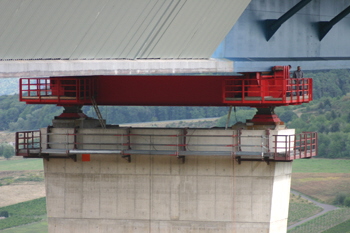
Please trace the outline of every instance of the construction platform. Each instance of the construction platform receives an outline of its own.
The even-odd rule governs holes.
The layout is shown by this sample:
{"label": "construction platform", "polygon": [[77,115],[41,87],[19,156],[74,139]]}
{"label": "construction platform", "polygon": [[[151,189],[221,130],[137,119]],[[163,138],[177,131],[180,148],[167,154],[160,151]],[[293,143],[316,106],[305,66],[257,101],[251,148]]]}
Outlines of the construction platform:
{"label": "construction platform", "polygon": [[262,130],[213,128],[209,129],[174,128],[142,128],[120,127],[110,127],[105,129],[73,128],[57,128],[49,127],[34,131],[16,132],[16,153],[21,156],[28,157],[44,158],[48,159],[53,158],[65,158],[73,157],[77,154],[109,154],[120,155],[131,160],[131,156],[144,155],[165,155],[178,157],[185,161],[185,157],[194,155],[203,156],[230,156],[239,160],[290,161],[301,158],[311,158],[317,154],[317,133],[313,132],[307,132],[295,135],[295,129],[284,129],[282,125],[280,129],[273,130],[269,129]]}
{"label": "construction platform", "polygon": [[[72,123],[77,127],[69,127],[69,120],[59,120],[53,124],[65,127],[48,127],[35,131],[17,132],[16,137],[17,143],[16,154],[28,158],[43,158],[46,184],[48,221],[50,233],[67,233],[87,231],[94,233],[122,232],[145,233],[182,232],[212,233],[217,232],[229,233],[264,232],[276,233],[285,232],[287,228],[288,210],[292,161],[299,158],[311,158],[317,154],[317,133],[309,133],[295,134],[294,129],[287,129],[282,125],[264,129],[259,125],[237,125],[230,129],[218,128],[202,129],[180,128],[139,128],[108,126],[104,129],[94,125],[95,120],[88,126],[88,119],[76,120]],[[76,121],[82,121],[78,126]]]}

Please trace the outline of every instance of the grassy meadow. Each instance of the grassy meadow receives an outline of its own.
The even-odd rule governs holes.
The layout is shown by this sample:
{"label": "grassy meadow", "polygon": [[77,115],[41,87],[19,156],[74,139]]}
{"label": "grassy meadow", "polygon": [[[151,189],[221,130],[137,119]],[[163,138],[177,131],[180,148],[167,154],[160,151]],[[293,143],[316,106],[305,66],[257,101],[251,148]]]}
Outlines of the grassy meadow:
{"label": "grassy meadow", "polygon": [[0,230],[13,227],[20,226],[43,221],[46,217],[46,198],[41,198],[33,200],[24,202],[0,208],[0,214],[4,215],[4,212],[8,217],[0,220]]}
{"label": "grassy meadow", "polygon": [[298,222],[311,216],[315,215],[323,210],[322,208],[307,200],[298,195],[291,193],[290,199],[289,210],[288,226],[292,225]]}
{"label": "grassy meadow", "polygon": [[42,159],[30,159],[14,158],[16,159],[4,160],[0,160],[0,172],[3,171],[19,171],[38,170],[43,170],[43,163]]}
{"label": "grassy meadow", "polygon": [[[350,195],[350,160],[332,159],[317,159],[307,159],[295,160],[293,163],[293,171],[291,184],[291,188],[323,203],[332,204],[338,194]],[[340,207],[341,208],[327,213],[292,229],[287,232],[290,233],[317,233],[321,232],[328,233],[350,233],[350,208]],[[314,207],[309,204],[302,205],[297,202],[295,197],[291,197],[289,216],[289,225],[296,221],[297,222],[313,215],[311,211]],[[300,216],[299,221],[298,216]]]}
{"label": "grassy meadow", "polygon": [[326,159],[308,159],[304,160],[297,160],[293,162],[293,170],[291,188],[312,197],[315,199],[328,204],[332,204],[336,196],[340,193],[350,197],[350,160]]}
{"label": "grassy meadow", "polygon": [[293,161],[293,173],[350,173],[350,160],[338,159],[318,159],[315,158],[311,159],[301,159]]}

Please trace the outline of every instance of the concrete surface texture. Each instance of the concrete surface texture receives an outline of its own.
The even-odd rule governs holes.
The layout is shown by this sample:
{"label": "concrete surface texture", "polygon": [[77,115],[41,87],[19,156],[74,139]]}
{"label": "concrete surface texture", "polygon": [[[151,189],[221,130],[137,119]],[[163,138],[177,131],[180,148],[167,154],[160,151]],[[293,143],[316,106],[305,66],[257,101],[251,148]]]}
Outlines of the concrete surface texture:
{"label": "concrete surface texture", "polygon": [[223,59],[204,59],[182,60],[170,60],[149,59],[145,60],[39,60],[17,61],[0,61],[0,78],[16,78],[37,77],[60,76],[100,75],[153,74],[194,73],[202,73],[233,72],[233,62]]}
{"label": "concrete surface texture", "polygon": [[252,233],[261,232],[280,233],[287,231],[287,224],[291,171],[291,162],[271,162],[245,161],[239,164],[229,156],[186,156],[185,164],[174,156],[162,155],[132,155],[130,164],[119,155],[107,154],[91,154],[90,162],[82,162],[82,156],[78,154],[77,163],[70,159],[56,159],[44,160],[44,166],[46,182],[48,220],[50,233],[60,233],[87,232],[91,233],[126,232],[138,233],[191,232],[201,233],[222,232]]}

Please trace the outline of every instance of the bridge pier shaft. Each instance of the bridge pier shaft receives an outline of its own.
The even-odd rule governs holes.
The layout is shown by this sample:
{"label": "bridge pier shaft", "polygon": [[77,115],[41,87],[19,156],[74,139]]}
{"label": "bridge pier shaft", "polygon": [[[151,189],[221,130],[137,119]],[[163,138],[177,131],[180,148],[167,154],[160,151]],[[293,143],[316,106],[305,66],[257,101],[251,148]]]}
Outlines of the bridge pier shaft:
{"label": "bridge pier shaft", "polygon": [[44,160],[47,197],[47,208],[49,228],[49,233],[61,233],[86,232],[93,233],[124,232],[142,233],[187,232],[206,233],[217,232],[238,233],[275,232],[287,232],[287,224],[289,200],[291,173],[291,162],[278,162],[244,161],[240,164],[229,156],[187,156],[184,164],[174,156],[154,155],[132,155],[130,163],[120,156],[101,154],[92,154],[89,162],[82,162],[82,155],[77,154],[77,163],[70,159],[56,159]]}

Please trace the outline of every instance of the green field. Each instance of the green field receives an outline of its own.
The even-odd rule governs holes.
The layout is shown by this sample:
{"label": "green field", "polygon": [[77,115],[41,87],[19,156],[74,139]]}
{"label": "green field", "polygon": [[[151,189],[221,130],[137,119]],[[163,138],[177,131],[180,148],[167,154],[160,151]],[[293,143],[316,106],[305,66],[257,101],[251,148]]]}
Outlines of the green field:
{"label": "green field", "polygon": [[[293,176],[292,183],[297,187],[303,187],[300,185],[295,185],[295,183],[304,183],[304,194],[307,194],[307,191],[314,191],[315,195],[309,194],[309,196],[322,200],[324,200],[315,194],[322,195],[335,196],[338,192],[342,191],[341,186],[347,188],[348,177],[350,172],[350,160],[332,159],[320,159],[314,158],[312,159],[302,159],[293,161]],[[321,232],[328,233],[349,233],[350,223],[350,208],[341,208],[337,210],[329,212],[308,222],[289,230],[288,233],[317,233]],[[289,221],[294,222],[297,220],[299,215],[303,215],[306,217],[311,217],[307,214],[310,211],[308,206],[298,206],[299,204],[295,203],[291,200],[290,204]],[[306,177],[303,173],[307,173]]]}
{"label": "green field", "polygon": [[[300,198],[299,199],[291,197],[291,200],[289,205],[289,209],[288,226],[292,225],[303,220],[320,212],[324,209],[321,208],[312,203],[307,201],[307,200]],[[293,193],[292,196],[294,195]]]}
{"label": "green field", "polygon": [[349,220],[345,222],[336,226],[331,228],[331,229],[324,231],[323,233],[350,233],[350,220]]}
{"label": "green field", "polygon": [[14,171],[33,170],[43,170],[43,163],[42,159],[16,159],[14,160],[1,160],[0,163],[0,171]]}
{"label": "green field", "polygon": [[7,229],[3,230],[0,230],[1,233],[48,233],[48,224],[46,220],[40,222],[29,224],[17,227]]}
{"label": "green field", "polygon": [[[41,198],[12,205],[3,207],[0,208],[0,214],[5,212],[8,217],[0,220],[0,230],[28,224],[37,222],[41,222],[44,219],[46,219],[46,197]],[[6,215],[1,215],[4,216]]]}
{"label": "green field", "polygon": [[312,159],[302,159],[294,160],[293,163],[293,173],[350,173],[350,160],[338,159],[318,159],[314,158]]}
{"label": "green field", "polygon": [[[327,230],[335,229],[335,227],[341,227],[343,223],[346,227],[347,226],[349,225],[346,225],[350,218],[350,208],[342,208],[327,213],[307,222],[288,231],[288,233],[318,233],[323,232]],[[347,231],[330,231],[328,232],[335,233],[347,233]]]}

